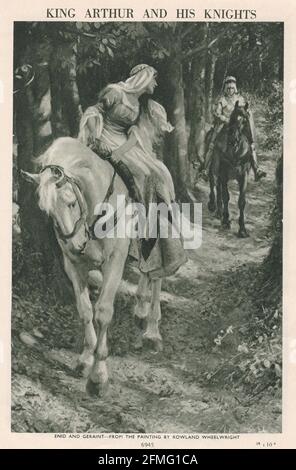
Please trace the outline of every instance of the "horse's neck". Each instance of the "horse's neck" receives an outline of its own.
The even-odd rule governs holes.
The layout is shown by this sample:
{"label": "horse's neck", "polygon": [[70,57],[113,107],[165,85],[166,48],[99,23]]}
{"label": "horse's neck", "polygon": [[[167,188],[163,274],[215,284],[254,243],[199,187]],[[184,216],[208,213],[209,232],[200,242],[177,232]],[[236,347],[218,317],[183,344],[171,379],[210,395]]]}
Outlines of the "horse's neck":
{"label": "horse's neck", "polygon": [[234,156],[239,157],[239,158],[245,156],[246,154],[250,149],[250,145],[248,137],[243,132],[239,133],[235,136],[229,136],[228,141],[228,148],[232,151]]}
{"label": "horse's neck", "polygon": [[250,151],[251,146],[250,144],[249,137],[243,133],[242,134],[240,141],[240,148],[241,156],[247,155],[245,154]]}
{"label": "horse's neck", "polygon": [[88,168],[82,169],[79,175],[79,182],[81,186],[83,193],[87,203],[89,214],[93,215],[96,205],[103,202],[111,182],[113,174],[113,170],[110,164],[102,160],[97,156],[91,163]]}

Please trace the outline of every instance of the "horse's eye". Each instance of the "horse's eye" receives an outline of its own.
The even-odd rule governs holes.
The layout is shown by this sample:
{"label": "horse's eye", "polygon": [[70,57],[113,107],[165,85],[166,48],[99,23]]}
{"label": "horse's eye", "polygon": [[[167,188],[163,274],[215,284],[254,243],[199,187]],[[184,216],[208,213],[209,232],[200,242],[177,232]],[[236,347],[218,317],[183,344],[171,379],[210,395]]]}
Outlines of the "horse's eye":
{"label": "horse's eye", "polygon": [[55,177],[61,177],[62,175],[62,174],[61,170],[57,168],[53,168],[52,171]]}
{"label": "horse's eye", "polygon": [[72,202],[69,204],[69,206],[72,210],[75,206],[76,202],[76,201]]}

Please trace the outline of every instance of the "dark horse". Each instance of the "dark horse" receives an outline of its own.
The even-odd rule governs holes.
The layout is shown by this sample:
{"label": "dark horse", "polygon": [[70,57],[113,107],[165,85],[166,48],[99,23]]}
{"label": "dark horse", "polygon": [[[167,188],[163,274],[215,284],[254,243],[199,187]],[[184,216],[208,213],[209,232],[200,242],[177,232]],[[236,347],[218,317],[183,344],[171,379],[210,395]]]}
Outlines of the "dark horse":
{"label": "dark horse", "polygon": [[[248,103],[244,106],[239,106],[238,100],[230,118],[229,125],[224,127],[218,135],[216,140],[209,172],[210,192],[208,207],[211,212],[216,211],[215,216],[221,219],[222,227],[229,230],[231,224],[228,206],[230,197],[228,187],[228,181],[232,179],[236,179],[239,186],[239,194],[238,205],[240,212],[238,237],[245,238],[249,236],[245,226],[244,215],[244,211],[246,203],[246,194],[248,174],[251,166],[251,146],[252,138],[250,124],[250,118],[248,108]],[[206,137],[206,147],[209,141],[211,130]]]}

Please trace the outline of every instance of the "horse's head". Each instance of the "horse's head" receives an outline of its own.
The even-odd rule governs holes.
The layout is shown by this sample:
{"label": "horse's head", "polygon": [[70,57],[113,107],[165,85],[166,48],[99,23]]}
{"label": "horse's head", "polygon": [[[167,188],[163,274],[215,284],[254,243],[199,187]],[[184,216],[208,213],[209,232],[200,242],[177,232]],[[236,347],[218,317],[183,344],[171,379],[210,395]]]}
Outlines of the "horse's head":
{"label": "horse's head", "polygon": [[241,133],[249,123],[250,114],[249,113],[249,106],[248,102],[244,105],[240,105],[238,100],[237,102],[236,100],[235,106],[230,118],[230,127],[237,127],[237,128]]}
{"label": "horse's head", "polygon": [[230,117],[229,125],[228,130],[228,145],[236,150],[239,146],[243,139],[247,143],[252,141],[252,136],[250,124],[250,115],[248,102],[244,105],[240,105],[238,100],[236,101],[234,109]]}
{"label": "horse's head", "polygon": [[23,171],[21,173],[25,180],[36,185],[39,198],[39,208],[44,211],[53,219],[57,235],[65,244],[68,243],[69,249],[74,253],[78,253],[82,254],[89,238],[87,224],[86,225],[87,208],[78,184],[73,178],[65,175],[63,168],[55,165],[50,165],[43,168],[40,173],[34,174]]}

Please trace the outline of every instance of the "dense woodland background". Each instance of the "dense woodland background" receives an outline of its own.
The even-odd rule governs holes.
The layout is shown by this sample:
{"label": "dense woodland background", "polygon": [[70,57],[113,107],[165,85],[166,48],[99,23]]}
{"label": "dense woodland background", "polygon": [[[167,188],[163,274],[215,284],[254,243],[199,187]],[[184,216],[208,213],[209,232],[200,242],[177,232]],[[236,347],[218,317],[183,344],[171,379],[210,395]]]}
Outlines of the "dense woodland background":
{"label": "dense woodland background", "polygon": [[[184,201],[192,199],[188,193],[196,178],[196,171],[191,164],[199,160],[206,124],[211,122],[212,106],[216,96],[222,91],[223,81],[226,75],[236,75],[240,91],[270,99],[271,125],[282,119],[281,83],[283,79],[283,23],[76,23],[16,22],[14,36],[14,70],[28,63],[32,68],[19,69],[15,83],[15,124],[14,129],[17,145],[17,167],[30,171],[34,170],[34,159],[57,137],[66,135],[77,136],[81,114],[86,107],[95,103],[99,92],[106,84],[125,79],[134,65],[138,63],[147,63],[153,65],[159,73],[155,99],[164,105],[175,130],[171,137],[167,140],[163,158],[173,176],[178,198]],[[48,228],[40,231],[40,214],[32,197],[32,191],[25,182],[20,181],[18,200],[21,210],[23,224],[41,249],[48,235]],[[27,88],[23,87],[33,73],[35,78]],[[274,134],[274,143],[282,137]]]}
{"label": "dense woodland background", "polygon": [[[46,119],[51,122],[47,137],[53,139],[63,135],[77,136],[81,113],[86,107],[94,103],[100,90],[108,83],[125,79],[134,65],[138,63],[152,64],[159,71],[158,86],[155,96],[167,109],[171,120],[176,129],[166,162],[173,175],[179,193],[186,192],[186,187],[190,181],[190,163],[197,158],[196,146],[205,121],[210,121],[213,99],[222,89],[223,80],[228,74],[236,75],[240,89],[260,94],[269,93],[271,82],[283,80],[283,24],[279,23],[190,23],[15,23],[14,69],[24,64],[32,64],[36,78],[26,93],[16,95],[16,132],[22,152],[25,153],[24,145],[28,145],[27,158],[22,157],[22,164],[28,165],[27,161],[41,152],[45,144],[43,131]],[[50,110],[44,106],[50,93]],[[23,146],[24,133],[28,134]],[[16,89],[22,86],[20,82],[16,84]],[[31,123],[31,139],[28,138]],[[177,107],[180,112],[173,114]]]}
{"label": "dense woodland background", "polygon": [[[32,310],[31,324],[37,321],[34,311],[43,294],[58,306],[72,304],[72,291],[61,266],[61,255],[55,240],[50,220],[38,209],[33,187],[18,177],[18,170],[36,171],[34,160],[59,136],[77,136],[81,114],[86,107],[95,103],[99,92],[106,84],[126,79],[131,68],[139,63],[148,63],[158,70],[158,86],[153,97],[164,105],[175,130],[166,140],[161,156],[171,172],[179,201],[202,201],[198,169],[202,142],[207,126],[211,123],[212,107],[221,91],[225,75],[236,75],[239,91],[246,97],[261,119],[259,158],[263,152],[273,161],[265,169],[277,167],[273,185],[274,199],[273,208],[269,216],[268,234],[269,252],[260,268],[242,266],[238,273],[228,274],[229,267],[225,267],[226,274],[213,281],[215,287],[207,302],[215,306],[216,294],[221,288],[222,318],[228,296],[233,305],[244,291],[248,302],[251,297],[261,312],[253,322],[254,312],[249,312],[246,306],[247,328],[243,325],[240,353],[233,353],[233,371],[238,371],[238,382],[243,383],[243,377],[252,376],[252,397],[268,386],[280,385],[281,340],[282,248],[282,202],[283,180],[282,176],[283,80],[283,23],[76,23],[16,22],[14,34],[14,199],[20,207],[21,234],[15,237],[13,247],[14,312]],[[205,249],[203,257],[220,257],[223,265],[224,240],[213,238],[213,243],[221,243],[221,247],[214,246],[212,252]],[[226,384],[224,362],[211,377],[221,377],[222,383]],[[215,337],[217,347],[232,334],[232,325],[228,332]],[[254,190],[260,207],[264,196],[258,184]],[[177,283],[173,290],[179,292],[191,285],[189,280],[183,285]],[[20,323],[16,313],[16,332],[24,328],[24,319]],[[254,215],[258,231],[261,223],[260,212]],[[243,363],[240,354],[250,355],[249,363]],[[204,336],[209,336],[217,319],[216,314],[209,331]],[[195,301],[195,294],[189,292],[191,301]],[[239,252],[244,255],[243,241]],[[61,333],[56,331],[57,339]]]}

